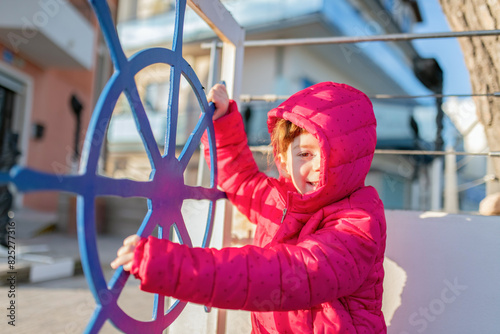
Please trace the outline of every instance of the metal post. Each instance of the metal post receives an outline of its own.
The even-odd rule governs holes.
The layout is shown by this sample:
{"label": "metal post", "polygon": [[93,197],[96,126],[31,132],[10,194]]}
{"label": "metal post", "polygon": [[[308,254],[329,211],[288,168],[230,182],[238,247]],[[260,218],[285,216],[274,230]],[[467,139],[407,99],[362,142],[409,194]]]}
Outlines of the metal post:
{"label": "metal post", "polygon": [[[445,157],[445,167],[444,200],[444,211],[451,213],[458,213],[459,209],[458,189],[457,176],[457,168],[456,155],[452,154],[447,154]],[[447,152],[453,153],[454,149],[451,147],[447,147]]]}
{"label": "metal post", "polygon": [[430,176],[431,184],[430,192],[431,204],[431,211],[441,211],[442,207],[442,179],[443,161],[443,157],[436,157],[433,161],[431,165],[431,178]]}
{"label": "metal post", "polygon": [[[229,96],[238,102],[241,89],[245,32],[244,30],[220,2],[216,0],[212,1],[188,0],[188,4],[213,30],[223,42],[222,53],[222,65],[220,78],[225,81]],[[218,200],[216,208],[216,213],[223,213],[223,219],[215,219],[211,242],[211,246],[217,248],[226,246],[230,243],[232,207],[227,200]],[[217,311],[217,334],[225,334],[226,330],[226,311],[221,309]],[[209,79],[209,90],[216,81],[216,76],[218,71],[215,66],[216,62],[215,53],[211,53],[212,66]],[[217,48],[217,43],[209,47],[213,50]],[[204,160],[201,154],[200,155],[200,160]]]}
{"label": "metal post", "polygon": [[[210,50],[210,65],[208,77],[206,90],[209,91],[218,80],[220,51],[217,46],[217,42],[215,39],[212,43],[212,46]],[[200,151],[200,155],[198,164],[197,185],[200,186],[209,186],[209,177],[208,166],[204,158],[203,153],[203,147],[201,144]]]}
{"label": "metal post", "polygon": [[218,75],[220,71],[219,66],[219,62],[220,56],[219,49],[217,46],[218,43],[217,40],[213,40],[211,44],[210,51],[210,65],[207,84],[207,92],[216,82],[220,81],[218,79]]}

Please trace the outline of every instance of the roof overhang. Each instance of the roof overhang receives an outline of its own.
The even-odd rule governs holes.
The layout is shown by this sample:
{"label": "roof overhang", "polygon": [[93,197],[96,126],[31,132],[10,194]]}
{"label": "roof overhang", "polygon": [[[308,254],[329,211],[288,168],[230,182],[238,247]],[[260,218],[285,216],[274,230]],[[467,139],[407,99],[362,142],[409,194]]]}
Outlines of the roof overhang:
{"label": "roof overhang", "polygon": [[19,54],[42,67],[50,67],[84,69],[90,69],[93,64],[93,60],[95,40],[95,32],[91,24],[68,2],[64,0],[25,0],[21,1],[0,1],[0,41],[12,51]]}

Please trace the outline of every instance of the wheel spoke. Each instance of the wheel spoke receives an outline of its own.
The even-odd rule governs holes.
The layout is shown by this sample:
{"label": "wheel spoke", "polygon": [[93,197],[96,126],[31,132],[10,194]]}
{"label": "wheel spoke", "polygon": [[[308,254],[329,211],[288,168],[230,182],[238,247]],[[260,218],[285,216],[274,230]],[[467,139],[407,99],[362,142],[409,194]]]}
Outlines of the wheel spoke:
{"label": "wheel spoke", "polygon": [[226,198],[226,194],[223,192],[217,189],[211,188],[207,188],[196,186],[187,186],[186,184],[185,189],[185,199],[203,200],[204,199],[215,201],[221,199]]}
{"label": "wheel spoke", "polygon": [[184,147],[184,148],[179,157],[183,170],[185,170],[195,150],[199,148],[199,144],[202,136],[208,126],[209,118],[210,116],[203,112],[195,128],[189,137]]}
{"label": "wheel spoke", "polygon": [[169,308],[167,311],[167,313],[166,318],[167,318],[169,322],[173,322],[179,315],[182,311],[186,305],[188,303],[178,300],[176,300]]}
{"label": "wheel spoke", "polygon": [[157,144],[149,122],[136,85],[135,79],[132,76],[125,91],[130,104],[134,112],[133,113],[137,129],[145,146],[146,152],[154,169],[158,166],[161,158]]}
{"label": "wheel spoke", "polygon": [[84,332],[86,334],[95,334],[99,333],[101,329],[105,322],[108,318],[107,312],[103,312],[103,310],[102,306],[97,306],[88,325]]}
{"label": "wheel spoke", "polygon": [[153,315],[153,319],[158,319],[158,315],[160,315],[161,318],[165,313],[165,296],[155,294],[154,301]]}
{"label": "wheel spoke", "polygon": [[171,158],[175,157],[176,140],[177,130],[178,116],[179,100],[180,88],[181,70],[178,66],[174,65],[170,68],[170,73],[169,102],[167,114],[167,125],[168,123],[167,131],[165,139],[165,155]]}
{"label": "wheel spoke", "polygon": [[179,239],[181,244],[184,244],[188,246],[188,247],[192,247],[192,243],[188,232],[183,218],[181,213],[177,212],[175,215],[173,220],[174,222],[173,226]]}
{"label": "wheel spoke", "polygon": [[129,276],[129,274],[127,271],[123,270],[123,267],[119,267],[115,272],[108,285],[109,290],[112,296],[117,296],[117,299],[123,289]]}
{"label": "wheel spoke", "polygon": [[111,178],[100,175],[97,175],[95,183],[95,195],[98,196],[117,196],[126,198],[129,197],[141,197],[148,198],[151,194],[151,190],[153,187],[152,181],[138,181],[127,179],[119,179]]}
{"label": "wheel spoke", "polygon": [[152,234],[153,231],[156,226],[155,221],[153,217],[153,211],[151,207],[151,201],[152,200],[148,199],[148,211],[141,224],[137,232],[137,234],[141,237],[146,237]]}
{"label": "wheel spoke", "polygon": [[82,193],[82,189],[84,189],[84,185],[87,181],[88,177],[84,175],[60,175],[47,173],[17,166],[11,169],[9,176],[11,182],[15,184],[17,189],[22,192],[27,192],[49,190],[53,190],[64,191],[74,193]]}
{"label": "wheel spoke", "polygon": [[94,11],[98,19],[110,52],[113,63],[116,69],[119,71],[127,65],[127,59],[124,53],[122,48],[114,25],[109,7],[106,1],[90,0],[91,5],[94,7]]}
{"label": "wheel spoke", "polygon": [[176,7],[175,26],[173,42],[172,47],[173,51],[181,55],[182,55],[183,32],[184,20],[185,11],[186,3],[185,1],[176,1]]}

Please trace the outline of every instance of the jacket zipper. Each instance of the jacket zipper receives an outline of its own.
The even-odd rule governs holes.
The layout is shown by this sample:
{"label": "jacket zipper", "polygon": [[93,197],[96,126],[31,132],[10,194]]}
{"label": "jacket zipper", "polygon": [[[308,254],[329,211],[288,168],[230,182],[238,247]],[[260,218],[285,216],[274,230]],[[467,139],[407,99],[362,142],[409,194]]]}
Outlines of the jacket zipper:
{"label": "jacket zipper", "polygon": [[286,207],[283,211],[282,220],[281,218],[280,226],[282,224],[285,218],[287,211]]}

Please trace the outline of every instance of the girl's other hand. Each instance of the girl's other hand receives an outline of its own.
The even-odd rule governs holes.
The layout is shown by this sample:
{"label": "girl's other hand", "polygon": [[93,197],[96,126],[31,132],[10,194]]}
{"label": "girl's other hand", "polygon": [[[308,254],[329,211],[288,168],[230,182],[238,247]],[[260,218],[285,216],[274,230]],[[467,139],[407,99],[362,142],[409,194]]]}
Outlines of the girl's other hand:
{"label": "girl's other hand", "polygon": [[124,271],[130,271],[132,265],[134,254],[135,249],[137,245],[141,238],[137,235],[131,235],[124,240],[122,248],[121,246],[117,253],[117,258],[110,263],[111,267],[116,270],[119,266],[123,266]]}
{"label": "girl's other hand", "polygon": [[224,84],[219,83],[214,85],[208,94],[207,97],[208,102],[213,102],[215,106],[215,111],[213,117],[213,121],[223,116],[227,113],[229,104],[229,99],[226,88]]}

